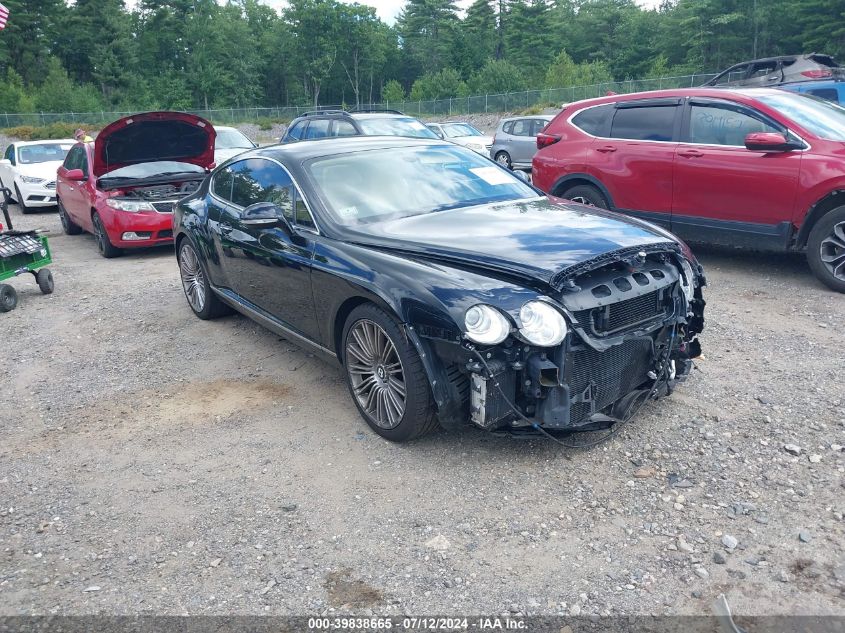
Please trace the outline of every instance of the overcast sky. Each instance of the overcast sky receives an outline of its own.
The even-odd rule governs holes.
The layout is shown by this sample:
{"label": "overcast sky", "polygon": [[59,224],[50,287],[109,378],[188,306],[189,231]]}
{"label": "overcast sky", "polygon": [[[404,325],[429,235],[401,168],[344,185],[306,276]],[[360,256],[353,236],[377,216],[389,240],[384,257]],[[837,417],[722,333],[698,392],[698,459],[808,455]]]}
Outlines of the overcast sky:
{"label": "overcast sky", "polygon": [[[405,0],[358,0],[359,3],[369,5],[375,7],[380,18],[389,24],[393,24],[399,12],[405,4]],[[638,4],[644,7],[655,8],[660,4],[661,0],[637,0]],[[285,0],[265,0],[266,4],[279,8],[285,4]],[[456,0],[457,5],[463,9],[467,8],[474,0]],[[340,0],[351,4],[355,0]]]}

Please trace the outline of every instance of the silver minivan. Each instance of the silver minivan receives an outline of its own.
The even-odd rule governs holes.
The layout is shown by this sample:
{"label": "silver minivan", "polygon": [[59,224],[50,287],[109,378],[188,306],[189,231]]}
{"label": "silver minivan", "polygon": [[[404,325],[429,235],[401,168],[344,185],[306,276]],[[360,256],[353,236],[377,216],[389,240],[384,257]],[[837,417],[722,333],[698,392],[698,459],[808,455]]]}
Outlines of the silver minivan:
{"label": "silver minivan", "polygon": [[495,134],[490,152],[490,157],[501,165],[513,169],[530,169],[533,157],[537,150],[536,143],[536,136],[554,117],[554,115],[535,115],[506,118],[501,120]]}

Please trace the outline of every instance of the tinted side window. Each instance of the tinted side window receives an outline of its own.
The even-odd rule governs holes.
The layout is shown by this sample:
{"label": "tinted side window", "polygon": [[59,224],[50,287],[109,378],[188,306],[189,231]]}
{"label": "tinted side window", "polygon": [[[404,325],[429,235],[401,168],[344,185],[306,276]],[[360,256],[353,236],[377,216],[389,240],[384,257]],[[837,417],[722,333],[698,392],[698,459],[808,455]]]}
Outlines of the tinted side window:
{"label": "tinted side window", "polygon": [[548,121],[540,119],[533,121],[533,126],[532,130],[531,135],[535,137],[544,129],[547,124],[548,126]]}
{"label": "tinted side window", "polygon": [[839,98],[838,91],[834,89],[812,89],[808,91],[809,94],[831,101],[835,103],[839,103]]}
{"label": "tinted side window", "polygon": [[232,167],[231,165],[216,173],[213,178],[211,188],[213,194],[225,200],[231,200],[232,186],[233,178]]}
{"label": "tinted side window", "polygon": [[358,134],[356,129],[353,124],[345,120],[333,120],[332,136],[354,136]]}
{"label": "tinted side window", "polygon": [[292,181],[285,171],[277,164],[271,161],[262,159],[248,159],[236,163],[231,166],[233,171],[232,194],[231,199],[233,203],[242,207],[247,207],[258,202],[272,202],[281,207],[285,215],[289,220],[293,219]]}
{"label": "tinted side window", "polygon": [[295,225],[312,228],[316,228],[316,225],[311,215],[306,206],[304,201],[296,190],[294,190],[295,206]]}
{"label": "tinted side window", "polygon": [[81,168],[79,157],[82,152],[82,148],[78,146],[74,146],[68,153],[65,158],[63,165],[65,168],[69,170],[77,168]]}
{"label": "tinted side window", "polygon": [[610,133],[610,122],[614,109],[613,103],[586,109],[577,114],[572,120],[573,124],[588,134],[599,137],[608,137]]}
{"label": "tinted side window", "polygon": [[532,121],[528,119],[521,119],[514,122],[513,125],[511,134],[517,136],[531,136]]}
{"label": "tinted side window", "polygon": [[673,136],[674,120],[677,106],[645,106],[641,107],[618,108],[614,116],[611,131],[611,137],[615,138],[635,140],[665,141],[671,141]]}
{"label": "tinted side window", "polygon": [[318,119],[314,120],[311,120],[305,133],[304,140],[323,138],[328,136],[328,132],[331,121],[328,119]]}
{"label": "tinted side window", "polygon": [[514,123],[513,121],[504,124],[502,128],[503,132],[507,134],[512,134]]}
{"label": "tinted side window", "polygon": [[299,121],[292,126],[287,132],[288,139],[296,140],[300,140],[302,136],[302,133],[305,127],[305,121]]}
{"label": "tinted side window", "polygon": [[748,78],[763,77],[775,72],[778,68],[779,64],[777,61],[769,61],[767,62],[762,62],[754,64],[751,72]]}
{"label": "tinted side window", "polygon": [[84,176],[87,178],[89,174],[88,171],[88,160],[87,153],[84,147],[80,147],[79,158],[79,167],[82,171]]}
{"label": "tinted side window", "polygon": [[689,141],[695,143],[734,146],[744,146],[746,134],[758,132],[781,132],[759,118],[754,117],[752,112],[744,109],[718,105],[691,104],[690,116]]}

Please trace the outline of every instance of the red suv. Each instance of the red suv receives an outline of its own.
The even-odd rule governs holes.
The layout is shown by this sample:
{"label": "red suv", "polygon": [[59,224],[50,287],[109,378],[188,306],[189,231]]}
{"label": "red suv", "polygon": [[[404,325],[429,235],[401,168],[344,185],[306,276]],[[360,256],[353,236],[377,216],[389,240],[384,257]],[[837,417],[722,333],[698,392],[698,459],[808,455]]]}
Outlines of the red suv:
{"label": "red suv", "polygon": [[621,212],[663,225],[686,240],[782,251],[804,251],[815,275],[831,288],[845,293],[845,109],[829,102],[776,89],[711,89],[701,88],[617,95],[570,104],[537,137],[538,152],[533,159],[533,184],[553,195]]}
{"label": "red suv", "polygon": [[57,173],[57,202],[64,231],[71,236],[84,231],[94,234],[101,255],[107,258],[116,257],[126,248],[173,244],[172,211],[175,202],[196,190],[214,164],[215,131],[208,121],[192,114],[173,112],[149,112],[126,117],[108,125],[97,136],[95,141],[73,145]]}

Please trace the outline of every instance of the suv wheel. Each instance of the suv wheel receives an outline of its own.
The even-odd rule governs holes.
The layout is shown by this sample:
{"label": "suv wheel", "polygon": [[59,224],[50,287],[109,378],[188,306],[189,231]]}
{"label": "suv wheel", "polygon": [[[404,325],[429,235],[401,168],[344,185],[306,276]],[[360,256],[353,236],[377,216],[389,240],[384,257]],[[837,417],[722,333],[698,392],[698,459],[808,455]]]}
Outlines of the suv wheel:
{"label": "suv wheel", "polygon": [[608,209],[609,205],[605,198],[597,188],[590,185],[577,185],[565,191],[560,197],[582,204],[596,207],[604,209]]}
{"label": "suv wheel", "polygon": [[399,442],[411,440],[434,430],[438,425],[428,379],[416,350],[403,334],[397,322],[384,311],[372,304],[365,304],[353,310],[346,322],[343,334],[343,361],[346,371],[348,387],[358,410],[372,429],[386,439]]}
{"label": "suv wheel", "polygon": [[807,256],[810,267],[817,278],[834,290],[845,293],[845,205],[832,210],[822,217],[811,230],[807,245]]}
{"label": "suv wheel", "polygon": [[504,151],[499,151],[495,156],[495,161],[500,165],[509,169],[512,168],[512,162],[508,152]]}

